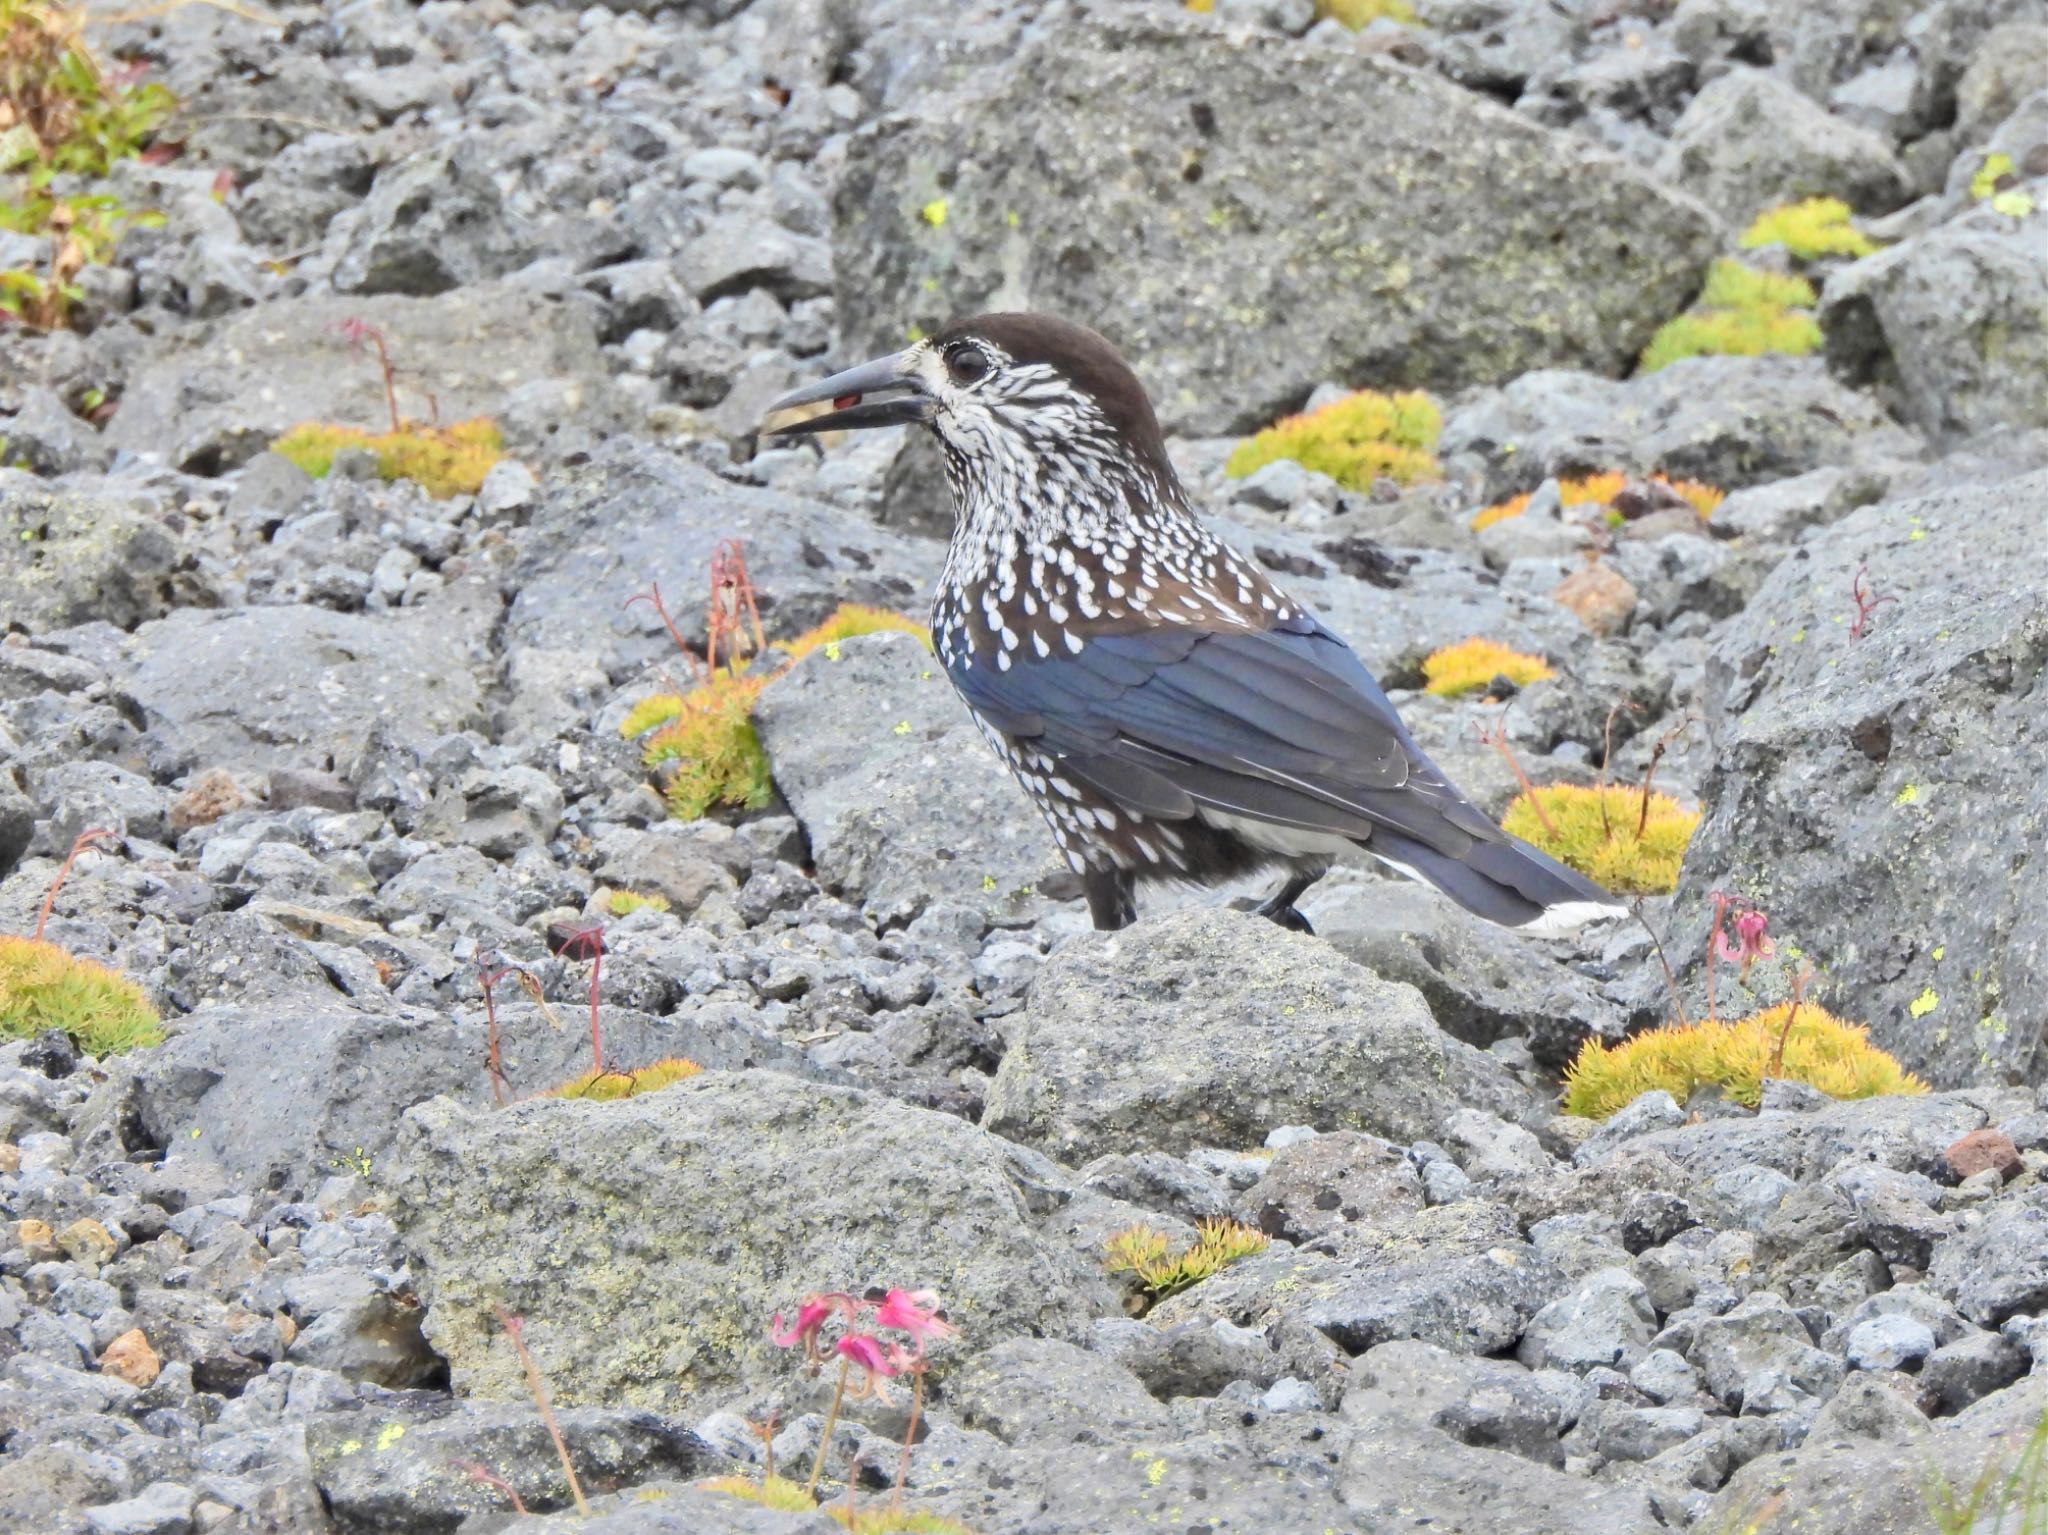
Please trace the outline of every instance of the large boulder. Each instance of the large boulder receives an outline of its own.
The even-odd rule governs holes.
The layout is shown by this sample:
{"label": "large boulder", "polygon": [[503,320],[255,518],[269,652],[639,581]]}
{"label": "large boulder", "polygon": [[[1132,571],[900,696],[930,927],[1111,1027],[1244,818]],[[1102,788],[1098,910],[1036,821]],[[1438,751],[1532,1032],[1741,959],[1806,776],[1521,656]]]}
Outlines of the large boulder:
{"label": "large boulder", "polygon": [[[2048,471],[1998,484],[1868,507],[1816,534],[1778,568],[1712,651],[1705,687],[1718,752],[1702,790],[1709,811],[1691,843],[1678,894],[1678,953],[1702,953],[1710,891],[1726,889],[1770,912],[1774,932],[1795,940],[1827,970],[1820,998],[1838,1012],[1868,1022],[1874,1040],[1939,1086],[1998,1079],[2048,1080],[2048,863],[2037,854],[2048,831],[2048,607],[2021,573],[2040,570],[2040,508],[2048,498]],[[1891,597],[1852,638],[1853,585],[1862,570],[1867,589]]]}
{"label": "large boulder", "polygon": [[1024,1332],[1072,1338],[1119,1307],[1099,1266],[1063,1241],[1038,1232],[1027,1190],[1042,1190],[1055,1171],[962,1120],[862,1090],[817,1086],[773,1071],[714,1072],[648,1095],[612,1103],[532,1100],[493,1112],[438,1099],[410,1111],[404,1140],[387,1160],[402,1228],[420,1260],[427,1338],[449,1362],[458,1392],[507,1400],[525,1395],[522,1369],[491,1315],[495,1302],[527,1317],[526,1338],[561,1401],[702,1411],[717,1405],[757,1408],[760,1395],[792,1383],[799,1365],[769,1341],[769,1321],[808,1291],[937,1286],[965,1337],[949,1354]]}
{"label": "large boulder", "polygon": [[460,582],[421,607],[355,615],[312,606],[264,606],[225,610],[179,609],[138,629],[126,652],[134,666],[125,679],[126,690],[141,710],[151,762],[165,776],[212,764],[259,771],[285,766],[347,772],[374,734],[413,744],[482,723],[482,697],[476,672],[497,606],[495,596]]}
{"label": "large boulder", "polygon": [[861,602],[923,618],[944,551],[929,541],[892,535],[838,508],[777,492],[734,484],[674,454],[622,439],[599,450],[590,464],[548,484],[516,560],[504,635],[508,646],[581,652],[616,674],[647,663],[663,662],[682,677],[688,673],[651,602],[626,603],[659,584],[665,606],[684,638],[701,654],[705,631],[706,590],[712,553],[724,540],[739,540],[768,637],[785,639],[825,619],[841,602]]}
{"label": "large boulder", "polygon": [[1416,989],[1383,980],[1316,939],[1284,932],[1260,917],[1212,908],[1185,911],[1074,940],[1057,952],[1038,975],[987,1100],[986,1127],[1072,1162],[1112,1153],[1159,1149],[1180,1155],[1195,1146],[1258,1147],[1272,1129],[1288,1125],[1360,1130],[1400,1142],[1436,1137],[1461,1102],[1513,1114],[1520,1105],[1519,1088],[1491,1057],[1440,1032]]}
{"label": "large boulder", "polygon": [[[901,346],[905,331],[990,307],[1043,309],[1093,322],[1127,351],[1171,429],[1213,433],[1251,428],[1295,406],[1323,379],[1449,387],[1500,380],[1543,365],[1625,370],[1660,322],[1684,306],[1718,240],[1706,210],[1630,164],[1492,105],[1438,78],[1347,49],[1228,34],[1205,24],[1151,18],[1066,28],[855,136],[836,200],[837,305],[848,349],[866,354]],[[1317,102],[1317,111],[1275,111],[1275,101]]]}
{"label": "large boulder", "polygon": [[119,499],[53,486],[20,471],[0,467],[0,625],[38,633],[100,620],[126,629],[163,613],[177,600],[194,600],[190,577],[180,573],[181,553],[178,542],[147,500]]}
{"label": "large boulder", "polygon": [[913,635],[869,635],[811,655],[763,691],[755,711],[756,726],[779,788],[804,828],[819,881],[887,928],[913,921],[934,901],[967,905],[1007,921],[1041,908],[1038,889],[1051,878],[1061,890],[1072,882],[1044,820],[976,728],[936,660]]}
{"label": "large boulder", "polygon": [[2036,207],[2020,219],[1986,206],[1837,271],[1822,293],[1820,310],[1830,364],[1853,381],[1873,384],[1893,394],[1904,414],[1933,438],[1946,441],[1977,434],[2048,426],[2048,293],[2048,178],[2031,183]]}
{"label": "large boulder", "polygon": [[387,403],[375,352],[351,342],[348,326],[365,323],[381,334],[398,374],[398,404],[403,415],[424,421],[435,408],[443,422],[503,412],[515,391],[541,380],[572,380],[586,402],[602,394],[604,371],[592,309],[506,284],[481,284],[430,298],[314,295],[269,303],[210,326],[169,331],[139,359],[106,437],[116,449],[153,456],[193,473],[216,474],[248,462],[290,427],[313,420],[378,431],[389,427]]}

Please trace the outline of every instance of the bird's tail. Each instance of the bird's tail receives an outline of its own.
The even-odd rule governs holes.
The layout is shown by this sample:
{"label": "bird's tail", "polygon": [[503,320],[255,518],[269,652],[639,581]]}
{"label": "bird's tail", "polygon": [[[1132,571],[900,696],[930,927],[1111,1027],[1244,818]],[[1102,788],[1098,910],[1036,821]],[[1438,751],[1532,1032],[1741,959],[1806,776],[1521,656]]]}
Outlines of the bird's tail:
{"label": "bird's tail", "polygon": [[1367,844],[1367,850],[1399,871],[1437,888],[1465,909],[1490,920],[1539,937],[1569,932],[1589,921],[1628,911],[1626,902],[1528,844],[1503,832],[1495,839],[1474,840],[1461,855],[1453,856],[1399,833],[1377,829]]}

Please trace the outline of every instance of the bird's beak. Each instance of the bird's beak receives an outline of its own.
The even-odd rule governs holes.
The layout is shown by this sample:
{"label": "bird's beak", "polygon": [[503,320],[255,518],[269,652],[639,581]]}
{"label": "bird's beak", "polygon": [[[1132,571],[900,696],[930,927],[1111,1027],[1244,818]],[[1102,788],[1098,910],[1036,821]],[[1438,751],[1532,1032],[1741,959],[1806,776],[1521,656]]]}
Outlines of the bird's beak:
{"label": "bird's beak", "polygon": [[831,410],[767,427],[768,435],[793,435],[918,423],[928,420],[935,402],[925,392],[915,370],[915,358],[908,350],[876,359],[788,393],[771,404],[765,418],[771,421],[788,411],[829,401]]}

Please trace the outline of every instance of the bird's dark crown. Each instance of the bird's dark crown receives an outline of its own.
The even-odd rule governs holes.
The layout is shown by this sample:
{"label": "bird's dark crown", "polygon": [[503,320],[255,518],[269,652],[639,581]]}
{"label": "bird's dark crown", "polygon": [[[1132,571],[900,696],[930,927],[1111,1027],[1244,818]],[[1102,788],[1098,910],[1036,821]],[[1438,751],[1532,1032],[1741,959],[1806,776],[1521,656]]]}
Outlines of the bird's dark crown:
{"label": "bird's dark crown", "polygon": [[988,344],[1005,356],[1013,367],[1044,366],[1060,376],[1071,388],[1091,400],[1123,451],[1137,460],[1166,464],[1165,442],[1145,388],[1114,346],[1095,330],[1058,317],[1026,312],[993,312],[956,319],[932,335],[927,343],[943,356],[964,345]]}

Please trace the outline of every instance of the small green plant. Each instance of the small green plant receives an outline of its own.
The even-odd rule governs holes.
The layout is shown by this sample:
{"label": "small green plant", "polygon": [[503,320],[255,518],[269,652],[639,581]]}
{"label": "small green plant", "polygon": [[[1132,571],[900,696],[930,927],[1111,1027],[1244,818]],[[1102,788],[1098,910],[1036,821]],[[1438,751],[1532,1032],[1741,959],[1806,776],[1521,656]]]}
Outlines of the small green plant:
{"label": "small green plant", "polygon": [[1675,889],[1682,857],[1701,816],[1665,795],[1622,785],[1585,786],[1560,784],[1526,790],[1509,805],[1502,827],[1611,891],[1628,894],[1667,894]]}
{"label": "small green plant", "polygon": [[1168,1236],[1142,1223],[1123,1229],[1105,1239],[1105,1267],[1112,1273],[1130,1273],[1151,1302],[1177,1294],[1239,1259],[1263,1250],[1271,1240],[1258,1230],[1238,1222],[1218,1218],[1198,1222],[1196,1241],[1176,1254]]}
{"label": "small green plant", "polygon": [[60,1029],[94,1057],[160,1044],[164,1038],[158,1014],[139,986],[111,969],[70,953],[42,939],[58,896],[78,858],[113,838],[110,831],[91,828],[79,834],[53,877],[31,938],[0,934],[0,1037],[30,1038],[47,1029]]}
{"label": "small green plant", "polygon": [[1226,463],[1225,473],[1239,479],[1284,458],[1329,477],[1347,489],[1364,491],[1382,476],[1403,485],[1440,478],[1434,451],[1441,428],[1441,414],[1433,400],[1421,392],[1387,394],[1369,390],[1357,392],[1315,411],[1288,417],[1239,444]]}
{"label": "small green plant", "polygon": [[1830,256],[1860,258],[1874,253],[1879,246],[1851,223],[1851,210],[1845,202],[1835,198],[1817,197],[1770,208],[1759,214],[1741,236],[1738,244],[1746,250],[1778,245],[1796,260],[1806,262]]}
{"label": "small green plant", "polygon": [[1454,697],[1488,687],[1496,677],[1504,677],[1517,688],[1555,676],[1554,672],[1542,658],[1521,653],[1491,640],[1475,637],[1431,653],[1422,663],[1426,691],[1439,696]]}
{"label": "small green plant", "polygon": [[1712,265],[1705,288],[1690,309],[1661,326],[1640,360],[1640,372],[1651,372],[1685,358],[1707,355],[1804,355],[1821,345],[1821,330],[1811,312],[1817,300],[1813,287],[1804,278],[1768,273],[1724,257]]}
{"label": "small green plant", "polygon": [[1837,1099],[1926,1093],[1926,1084],[1905,1071],[1894,1057],[1870,1043],[1864,1026],[1842,1021],[1813,1003],[1787,1002],[1734,1022],[1710,1022],[1650,1029],[1613,1046],[1589,1038],[1565,1075],[1564,1111],[1593,1119],[1606,1119],[1644,1092],[1662,1089],[1682,1104],[1701,1087],[1717,1087],[1731,1100],[1754,1108],[1760,1101],[1763,1080],[1771,1074],[1806,1083]]}
{"label": "small green plant", "polygon": [[665,913],[671,910],[671,904],[667,898],[657,893],[644,894],[625,890],[618,890],[609,892],[606,898],[606,905],[612,916],[623,917],[640,910],[648,910]]}
{"label": "small green plant", "polygon": [[[1559,480],[1559,503],[1566,507],[1594,505],[1609,509],[1628,487],[1629,477],[1617,471]],[[1660,473],[1648,476],[1648,484],[1672,493],[1693,507],[1704,522],[1726,497],[1721,489],[1688,480],[1672,480]],[[1470,524],[1474,533],[1525,514],[1534,493],[1523,493],[1490,506],[1474,516]],[[1610,509],[1606,518],[1611,524],[1623,521],[1621,514]]]}
{"label": "small green plant", "polygon": [[615,1101],[647,1094],[702,1074],[703,1068],[695,1062],[673,1056],[636,1070],[591,1070],[552,1090],[544,1096],[595,1101]]}
{"label": "small green plant", "polygon": [[2008,1466],[1992,1459],[1968,1489],[1956,1490],[1939,1467],[1932,1467],[1926,1496],[1929,1509],[1942,1535],[2048,1535],[2048,1411],[2042,1417]]}
{"label": "small green plant", "polygon": [[1973,177],[1969,189],[1971,197],[1977,202],[1988,202],[1993,211],[2014,218],[2026,218],[2034,209],[2034,199],[2019,182],[2014,163],[2010,155],[2001,152],[1989,154]]}

